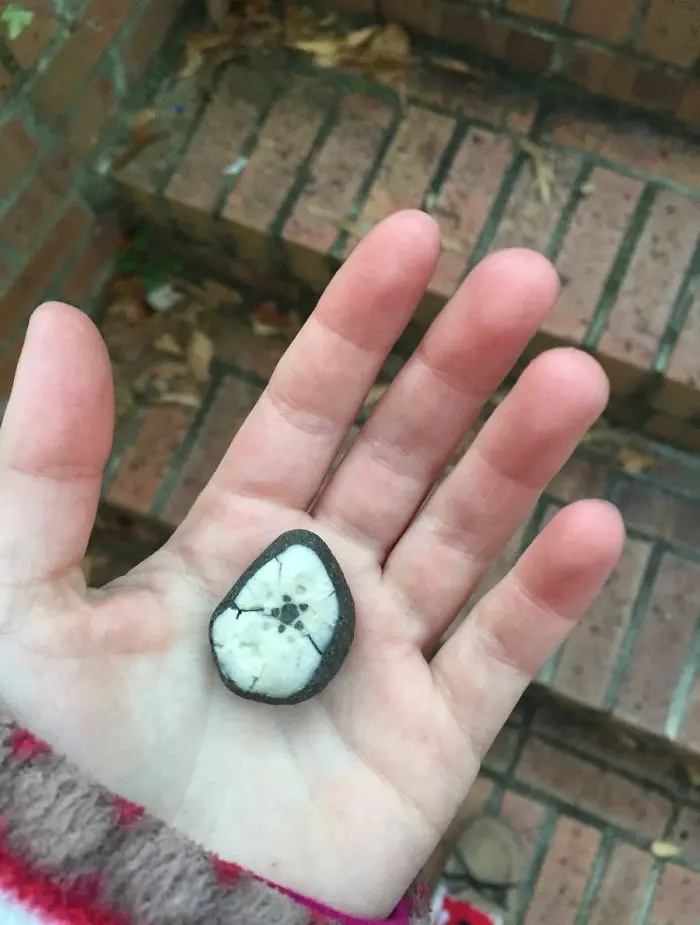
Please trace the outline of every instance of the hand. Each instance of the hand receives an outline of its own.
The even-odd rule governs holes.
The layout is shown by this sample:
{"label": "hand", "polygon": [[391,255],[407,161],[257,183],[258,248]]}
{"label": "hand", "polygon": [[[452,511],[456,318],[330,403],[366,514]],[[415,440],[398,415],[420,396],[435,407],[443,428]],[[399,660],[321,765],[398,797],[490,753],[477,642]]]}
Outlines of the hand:
{"label": "hand", "polygon": [[[373,380],[433,275],[440,247],[437,225],[422,213],[404,211],[375,228],[336,275],[190,514],[162,550],[102,590],[86,590],[80,565],[92,527],[113,428],[111,373],[104,344],[87,316],[56,302],[37,309],[31,322],[0,438],[0,696],[15,718],[110,788],[139,803],[219,855],[350,914],[387,915],[436,845],[477,774],[480,760],[530,680],[570,631],[605,582],[621,550],[624,530],[617,512],[602,501],[582,501],[557,514],[496,589],[487,595],[429,663],[424,656],[450,624],[491,563],[607,402],[607,381],[593,358],[571,349],[556,349],[534,360],[470,449],[421,510],[421,503],[480,409],[554,305],[558,278],[546,259],[521,249],[497,253],[480,264],[437,319],[409,363],[393,383],[311,513],[307,511]],[[313,529],[331,546],[357,601],[357,638],[342,672],[319,697],[295,707],[272,707],[241,700],[224,688],[214,670],[206,632],[211,611],[242,571],[278,534],[293,528]]]}

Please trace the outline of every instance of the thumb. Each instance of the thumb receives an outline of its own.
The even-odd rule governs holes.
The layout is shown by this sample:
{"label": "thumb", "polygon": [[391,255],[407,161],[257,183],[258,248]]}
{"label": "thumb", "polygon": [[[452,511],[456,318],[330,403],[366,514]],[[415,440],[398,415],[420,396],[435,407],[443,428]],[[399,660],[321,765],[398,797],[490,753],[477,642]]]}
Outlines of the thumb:
{"label": "thumb", "polygon": [[110,451],[114,424],[112,379],[108,352],[96,327],[86,315],[70,306],[56,302],[43,304],[31,317],[9,402],[0,429],[0,581],[11,583],[57,579],[81,562],[95,519],[103,471]]}

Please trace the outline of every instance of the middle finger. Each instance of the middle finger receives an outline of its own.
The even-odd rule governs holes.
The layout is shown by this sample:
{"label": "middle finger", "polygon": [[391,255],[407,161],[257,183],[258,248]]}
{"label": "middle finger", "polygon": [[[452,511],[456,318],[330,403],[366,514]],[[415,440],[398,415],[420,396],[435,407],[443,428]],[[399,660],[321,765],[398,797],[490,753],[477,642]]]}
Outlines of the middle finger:
{"label": "middle finger", "polygon": [[437,475],[446,465],[493,390],[499,385],[553,307],[558,290],[558,278],[550,263],[538,254],[521,248],[497,252],[479,264],[431,327],[420,346],[375,409],[316,506],[315,517],[374,550],[380,560],[384,559],[420,506]]}

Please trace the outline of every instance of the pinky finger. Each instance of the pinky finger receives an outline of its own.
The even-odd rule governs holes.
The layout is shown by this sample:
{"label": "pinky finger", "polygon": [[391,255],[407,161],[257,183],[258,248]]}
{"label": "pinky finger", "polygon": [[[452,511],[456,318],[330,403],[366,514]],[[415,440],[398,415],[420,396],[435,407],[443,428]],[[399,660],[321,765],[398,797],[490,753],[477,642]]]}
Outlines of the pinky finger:
{"label": "pinky finger", "polygon": [[589,500],[576,503],[559,512],[532,543],[508,575],[481,600],[469,617],[437,654],[431,664],[436,685],[442,692],[466,738],[481,759],[530,681],[566,639],[597,596],[611,573],[621,553],[624,541],[624,526],[617,509],[602,501]]}

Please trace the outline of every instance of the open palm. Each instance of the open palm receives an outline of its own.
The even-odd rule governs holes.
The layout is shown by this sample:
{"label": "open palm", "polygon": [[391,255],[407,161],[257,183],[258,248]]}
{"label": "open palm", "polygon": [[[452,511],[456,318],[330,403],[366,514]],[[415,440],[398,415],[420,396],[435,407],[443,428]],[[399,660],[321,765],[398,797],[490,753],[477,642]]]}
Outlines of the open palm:
{"label": "open palm", "polygon": [[[469,276],[379,404],[332,480],[319,495],[319,487],[388,352],[410,317],[435,270],[440,236],[432,219],[405,211],[381,224],[363,241],[332,282],[192,511],[164,548],[127,575],[99,591],[86,591],[79,566],[92,526],[112,434],[111,378],[106,350],[93,324],[75,308],[51,303],[34,313],[0,439],[0,696],[15,717],[107,786],[139,803],[221,856],[351,914],[379,916],[387,914],[430,854],[474,779],[481,758],[533,674],[558,646],[601,587],[619,555],[623,532],[618,513],[598,500],[571,505],[551,521],[511,572],[476,608],[431,661],[425,660],[546,485],[606,403],[606,379],[592,358],[569,349],[554,350],[533,362],[454,471],[432,492],[434,483],[483,405],[554,305],[557,276],[543,257],[519,249],[492,255]],[[338,558],[356,601],[356,640],[341,673],[321,695],[295,707],[268,706],[237,699],[219,681],[208,646],[208,615],[235,580],[278,534],[300,526],[318,532]]]}

